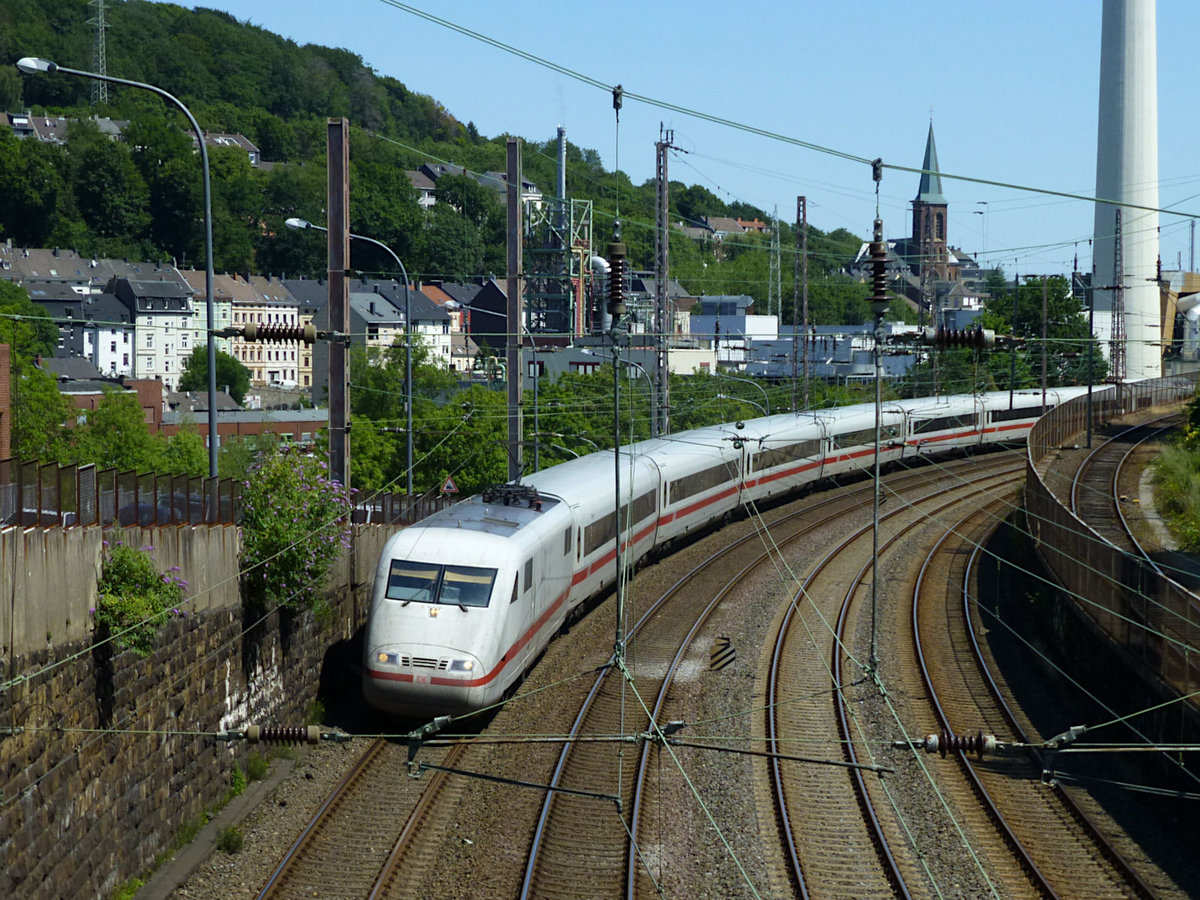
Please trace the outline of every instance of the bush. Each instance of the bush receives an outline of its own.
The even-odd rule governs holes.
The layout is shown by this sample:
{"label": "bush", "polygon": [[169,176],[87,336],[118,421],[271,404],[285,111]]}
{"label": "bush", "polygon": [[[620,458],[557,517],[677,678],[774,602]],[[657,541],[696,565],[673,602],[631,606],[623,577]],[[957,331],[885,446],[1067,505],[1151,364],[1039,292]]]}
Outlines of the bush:
{"label": "bush", "polygon": [[259,603],[298,608],[316,608],[320,599],[320,592],[349,533],[350,502],[348,489],[329,479],[326,463],[284,444],[273,453],[243,483],[242,557],[241,564],[251,598]]}
{"label": "bush", "polygon": [[263,755],[256,753],[251,753],[247,759],[246,768],[246,777],[250,782],[262,780],[267,775],[269,768],[269,760]]}
{"label": "bush", "polygon": [[186,582],[174,574],[158,573],[148,551],[135,548],[116,542],[104,560],[98,585],[99,599],[94,612],[97,625],[102,631],[107,631],[119,647],[131,649],[143,656],[149,653],[159,630],[172,614],[183,615],[179,608],[183,600]]}
{"label": "bush", "polygon": [[240,829],[234,826],[230,826],[221,830],[217,838],[217,847],[228,854],[233,854],[241,851],[244,844],[244,837]]}

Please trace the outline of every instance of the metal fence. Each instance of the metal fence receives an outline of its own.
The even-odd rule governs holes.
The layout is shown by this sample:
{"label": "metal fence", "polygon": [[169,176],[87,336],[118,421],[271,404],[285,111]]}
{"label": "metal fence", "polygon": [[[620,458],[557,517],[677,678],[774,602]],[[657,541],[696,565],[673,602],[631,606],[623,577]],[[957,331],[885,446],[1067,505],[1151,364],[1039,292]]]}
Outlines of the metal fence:
{"label": "metal fence", "polygon": [[[1038,552],[1077,605],[1097,627],[1149,671],[1184,696],[1200,688],[1200,654],[1194,656],[1191,649],[1200,646],[1200,598],[1147,561],[1118,549],[1077,516],[1050,490],[1043,477],[1046,462],[1057,448],[1087,429],[1088,397],[1081,397],[1057,407],[1039,420],[1029,435],[1025,498],[1030,528],[1037,543]],[[1115,417],[1156,406],[1177,403],[1195,395],[1197,383],[1195,375],[1169,377],[1118,386],[1093,396],[1091,407],[1093,429]]]}
{"label": "metal fence", "polygon": [[412,524],[441,509],[448,507],[457,501],[444,495],[432,496],[421,496],[410,498],[406,495],[382,492],[364,493],[355,496],[352,520],[355,524]]}
{"label": "metal fence", "polygon": [[7,459],[0,461],[0,526],[44,527],[86,525],[150,526],[234,524],[239,516],[239,484],[236,480],[123,472],[112,468],[100,470],[95,465],[63,466]]}
{"label": "metal fence", "polygon": [[[65,527],[80,525],[155,526],[237,524],[241,519],[240,484],[238,480],[150,474],[99,468],[94,465],[66,466],[0,459],[0,526]],[[455,501],[445,496],[417,497],[381,492],[355,493],[352,521],[357,524],[412,524]]]}

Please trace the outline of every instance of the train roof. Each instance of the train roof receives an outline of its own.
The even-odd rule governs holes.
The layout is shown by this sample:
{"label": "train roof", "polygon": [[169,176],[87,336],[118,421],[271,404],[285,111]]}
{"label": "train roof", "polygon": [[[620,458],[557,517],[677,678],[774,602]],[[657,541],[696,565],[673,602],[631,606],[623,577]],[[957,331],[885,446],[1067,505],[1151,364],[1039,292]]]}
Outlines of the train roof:
{"label": "train roof", "polygon": [[432,514],[419,522],[421,527],[456,528],[502,536],[508,536],[538,521],[546,512],[560,502],[557,498],[535,491],[531,493],[511,492],[496,494],[491,492],[475,495]]}

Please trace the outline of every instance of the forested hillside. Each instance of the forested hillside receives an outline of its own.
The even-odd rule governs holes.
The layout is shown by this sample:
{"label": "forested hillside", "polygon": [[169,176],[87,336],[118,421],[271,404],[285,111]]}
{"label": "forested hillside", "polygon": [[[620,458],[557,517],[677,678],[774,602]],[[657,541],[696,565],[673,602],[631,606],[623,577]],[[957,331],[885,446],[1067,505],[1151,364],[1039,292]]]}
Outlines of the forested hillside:
{"label": "forested hillside", "polygon": [[[252,168],[244,152],[230,147],[211,150],[216,270],[318,275],[323,271],[323,242],[318,235],[291,232],[281,224],[289,215],[322,222],[325,203],[325,119],[343,115],[351,121],[351,228],[381,240],[401,255],[413,277],[465,278],[504,273],[503,209],[496,194],[467,179],[445,185],[461,195],[460,213],[445,202],[423,212],[404,170],[438,159],[478,172],[504,169],[504,137],[486,139],[469,120],[470,110],[447,111],[434,99],[378,73],[352,51],[295,43],[218,11],[137,0],[110,0],[107,72],[158,86],[182,99],[206,131],[244,134],[258,146],[269,166]],[[0,100],[5,111],[77,117],[65,146],[18,139],[0,128],[0,237],[21,246],[61,246],[100,256],[175,260],[180,267],[203,264],[201,185],[187,121],[149,92],[111,86],[108,105],[92,106],[90,80],[65,76],[22,77],[12,64],[22,56],[41,56],[78,69],[91,68],[94,9],[84,0],[0,0]],[[594,202],[597,238],[606,238],[618,189],[633,266],[652,267],[655,187],[604,170],[597,152],[569,147],[568,194]],[[768,236],[753,234],[727,241],[719,261],[708,246],[672,234],[672,272],[693,294],[748,293],[764,304],[768,289]],[[813,317],[818,322],[857,321],[865,314],[865,288],[835,275],[858,248],[861,239],[843,230],[826,234],[810,229],[810,276]],[[726,203],[705,188],[672,182],[672,219],[692,222],[704,214],[766,219],[766,213],[745,203]],[[531,134],[523,154],[525,175],[550,196],[555,186],[555,139]],[[793,230],[782,225],[784,316],[791,318]],[[390,272],[387,257],[356,244],[352,265],[365,272]],[[123,142],[112,143],[88,120],[95,115],[128,122]]]}

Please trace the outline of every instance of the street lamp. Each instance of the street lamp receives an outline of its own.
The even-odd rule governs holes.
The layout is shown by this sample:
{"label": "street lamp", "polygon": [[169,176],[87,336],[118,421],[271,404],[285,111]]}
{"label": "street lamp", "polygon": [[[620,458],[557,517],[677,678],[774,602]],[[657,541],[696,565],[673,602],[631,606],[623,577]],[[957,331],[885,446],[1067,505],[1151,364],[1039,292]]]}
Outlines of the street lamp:
{"label": "street lamp", "polygon": [[755,401],[733,395],[718,393],[716,395],[717,399],[721,399],[725,400],[730,399],[749,404],[754,406],[766,415],[770,414],[762,405]]}
{"label": "street lamp", "polygon": [[[534,429],[535,433],[539,431],[539,389],[541,374],[541,369],[538,359],[538,348],[532,334],[522,321],[519,325],[529,339],[533,353],[534,375],[533,379],[534,393]],[[470,312],[478,312],[506,319],[508,314],[496,312],[482,307],[477,307],[457,301],[450,301],[455,307]],[[534,441],[534,471],[540,471],[540,444]]]}
{"label": "street lamp", "polygon": [[[403,275],[405,286],[405,337],[406,357],[405,380],[406,420],[406,446],[407,454],[406,477],[406,490],[407,502],[411,507],[413,491],[413,433],[412,410],[412,352],[411,345],[412,323],[410,313],[410,283],[405,266],[394,251],[385,244],[376,239],[361,235],[350,233],[349,238],[369,243],[383,250],[391,256]],[[285,225],[290,228],[302,230],[312,229],[327,233],[327,228],[296,217],[285,219]]]}
{"label": "street lamp", "polygon": [[764,388],[759,384],[751,379],[737,377],[721,371],[715,371],[711,373],[715,376],[753,385],[764,395],[765,415],[770,415],[769,406],[769,398]]}
{"label": "street lamp", "polygon": [[24,57],[15,64],[22,74],[61,73],[148,90],[175,105],[188,119],[196,135],[202,162],[205,231],[206,281],[207,349],[208,378],[209,478],[216,478],[218,473],[217,458],[219,439],[217,428],[215,347],[212,334],[215,329],[213,291],[213,251],[210,174],[208,156],[203,133],[191,112],[178,98],[158,87],[149,84],[61,66],[51,61],[33,57]]}

